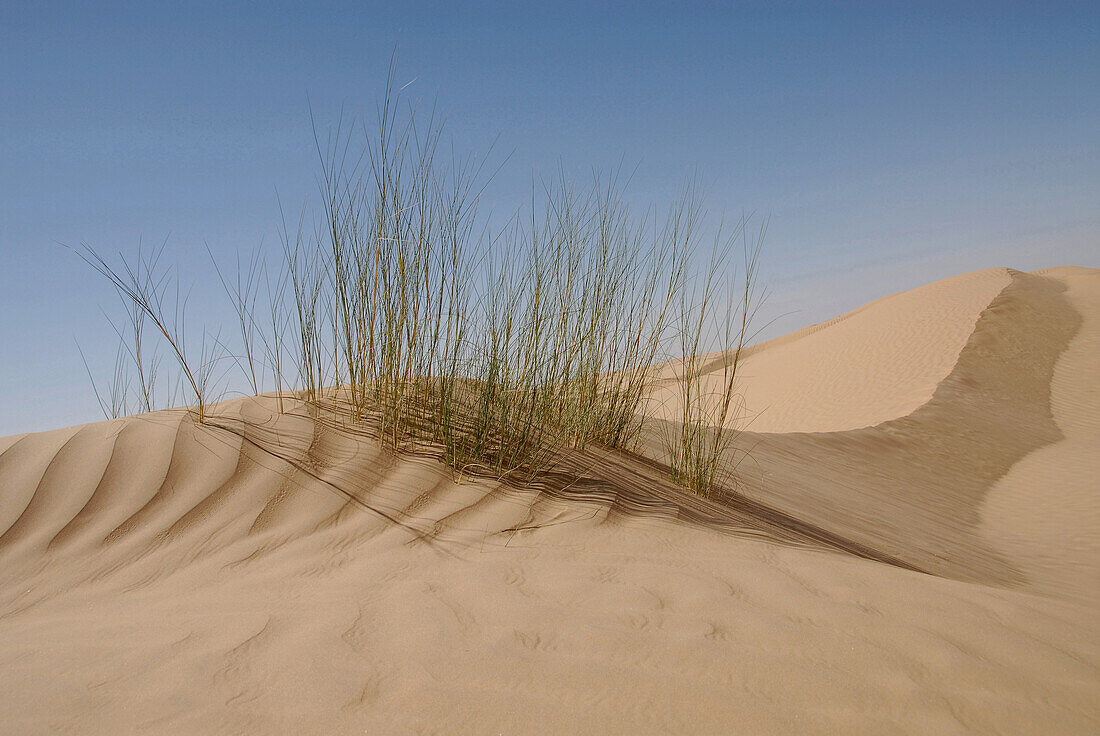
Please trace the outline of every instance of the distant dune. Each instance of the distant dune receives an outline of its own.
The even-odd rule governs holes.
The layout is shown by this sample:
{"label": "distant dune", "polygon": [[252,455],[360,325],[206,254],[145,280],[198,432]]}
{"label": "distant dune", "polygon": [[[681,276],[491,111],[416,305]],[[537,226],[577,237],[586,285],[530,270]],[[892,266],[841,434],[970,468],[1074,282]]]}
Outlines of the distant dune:
{"label": "distant dune", "polygon": [[[568,459],[546,480],[522,488],[480,479],[459,482],[432,456],[394,455],[354,428],[297,402],[281,415],[272,396],[226,401],[200,426],[182,409],[0,440],[0,707],[9,733],[716,733],[1100,733],[1100,269],[1060,268],[1033,273],[996,269],[969,273],[879,300],[849,314],[751,348],[742,366],[745,402],[738,493],[710,501],[681,493],[642,457],[597,452]],[[677,419],[666,387],[652,397]],[[669,363],[660,375],[673,381],[679,364]],[[721,355],[709,367],[719,382]]]}

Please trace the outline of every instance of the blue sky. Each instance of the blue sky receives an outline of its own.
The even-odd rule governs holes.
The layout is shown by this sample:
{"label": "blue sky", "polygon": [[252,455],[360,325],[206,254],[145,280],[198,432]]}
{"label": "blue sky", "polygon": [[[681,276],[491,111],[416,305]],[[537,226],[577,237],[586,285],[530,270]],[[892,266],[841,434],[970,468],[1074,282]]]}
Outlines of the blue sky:
{"label": "blue sky", "polygon": [[637,164],[630,195],[645,202],[667,198],[694,167],[710,185],[710,209],[736,215],[747,210],[771,215],[763,275],[773,294],[765,314],[771,336],[834,316],[879,296],[967,270],[1005,265],[1026,270],[1059,264],[1100,265],[1100,5],[1096,3],[504,3],[3,3],[0,9],[0,435],[95,420],[99,414],[73,340],[77,336],[100,375],[113,361],[112,334],[98,309],[114,309],[112,292],[58,242],[132,253],[140,242],[169,241],[166,256],[195,284],[195,320],[217,314],[203,242],[221,257],[276,241],[276,192],[293,207],[314,193],[316,165],[308,106],[324,125],[340,111],[372,114],[394,48],[405,93],[446,111],[456,150],[479,152],[491,145],[508,161],[487,192],[489,205],[508,212],[527,195],[533,175]]}

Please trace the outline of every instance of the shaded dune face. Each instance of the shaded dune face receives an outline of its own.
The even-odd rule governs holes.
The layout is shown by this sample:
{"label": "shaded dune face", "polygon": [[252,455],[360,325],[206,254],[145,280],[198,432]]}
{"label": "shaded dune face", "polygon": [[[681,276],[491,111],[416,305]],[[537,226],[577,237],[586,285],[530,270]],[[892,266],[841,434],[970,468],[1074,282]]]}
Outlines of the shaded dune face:
{"label": "shaded dune face", "polygon": [[[182,409],[0,440],[0,702],[16,732],[496,732],[1014,732],[1091,733],[1100,723],[1100,636],[1094,604],[1100,591],[1097,497],[1088,459],[1100,446],[1090,405],[1098,380],[1088,356],[1100,329],[1100,269],[1068,269],[1032,274],[1000,269],[948,279],[752,349],[746,381],[769,364],[806,360],[799,386],[764,432],[753,426],[737,438],[739,485],[713,501],[685,495],[668,482],[657,462],[659,423],[638,456],[591,450],[564,456],[551,474],[526,486],[473,477],[459,483],[431,452],[396,455],[338,416],[293,402],[282,415],[270,396],[224,402],[200,426]],[[831,431],[789,431],[812,392],[835,383],[851,393],[861,382],[868,389],[846,408],[836,394],[806,424]],[[944,340],[916,325],[878,356],[870,347],[890,321],[914,310],[940,320]],[[844,351],[880,379],[830,377]],[[1044,505],[1066,503],[1075,514],[1055,516],[1061,535],[1032,522]],[[764,410],[776,388],[764,386],[749,407]]]}
{"label": "shaded dune face", "polygon": [[983,310],[949,374],[937,386],[930,400],[908,415],[865,428],[839,432],[807,434],[764,434],[745,432],[741,446],[751,449],[752,465],[768,472],[745,472],[743,490],[747,494],[905,559],[929,572],[990,584],[1021,585],[1027,582],[1017,564],[998,553],[980,533],[980,510],[990,488],[1026,455],[1062,438],[1050,410],[1050,386],[1055,364],[1079,330],[1083,320],[1064,296],[1065,285],[1053,279],[1012,271],[1010,283]]}

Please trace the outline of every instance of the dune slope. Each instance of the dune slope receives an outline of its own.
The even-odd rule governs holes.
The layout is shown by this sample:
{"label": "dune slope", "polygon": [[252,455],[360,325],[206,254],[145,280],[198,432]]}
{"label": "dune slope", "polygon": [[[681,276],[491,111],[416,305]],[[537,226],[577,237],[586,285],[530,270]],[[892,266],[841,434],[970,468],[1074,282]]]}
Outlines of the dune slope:
{"label": "dune slope", "polygon": [[[737,494],[713,502],[679,494],[644,459],[595,453],[571,457],[546,481],[522,489],[483,479],[458,483],[432,456],[396,456],[335,418],[299,405],[280,415],[269,397],[226,402],[201,426],[179,410],[0,440],[0,705],[15,733],[1095,733],[1100,726],[1100,635],[1096,473],[1098,377],[1094,358],[1100,317],[1100,270],[1063,269],[1037,274],[1000,270],[970,274],[874,303],[845,318],[757,347],[749,360],[773,383],[756,389],[759,403],[789,401],[772,422],[738,438],[751,453]],[[800,425],[800,408],[837,380],[853,398],[837,394]],[[796,387],[786,399],[768,360]],[[887,326],[907,314],[913,324],[892,335]]]}

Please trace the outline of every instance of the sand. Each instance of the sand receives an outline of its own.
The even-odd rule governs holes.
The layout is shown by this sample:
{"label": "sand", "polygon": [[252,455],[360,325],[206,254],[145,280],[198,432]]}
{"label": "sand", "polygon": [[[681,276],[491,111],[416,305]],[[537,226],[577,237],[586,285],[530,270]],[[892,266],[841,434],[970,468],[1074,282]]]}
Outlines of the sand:
{"label": "sand", "polygon": [[[953,369],[983,310],[1012,281],[1007,268],[973,272],[936,282],[911,291],[890,295],[846,314],[749,348],[739,369],[745,410],[739,425],[756,432],[779,433],[802,432],[832,432],[870,426],[911,413],[930,400],[937,386]],[[677,364],[667,364],[667,387],[653,396],[654,403],[675,407]],[[710,389],[718,393],[722,384],[719,353],[710,357]]]}
{"label": "sand", "polygon": [[971,273],[883,299],[835,320],[756,346],[745,364],[746,405],[759,415],[737,441],[748,454],[736,497],[709,501],[681,495],[647,464],[625,455],[575,459],[577,470],[524,489],[484,480],[458,483],[430,456],[394,456],[351,428],[297,404],[280,416],[271,396],[225,402],[203,426],[179,410],[0,439],[0,710],[9,733],[549,733],[1095,733],[1100,731],[1100,376],[1100,269],[1065,268],[1030,274],[1004,269]]}

